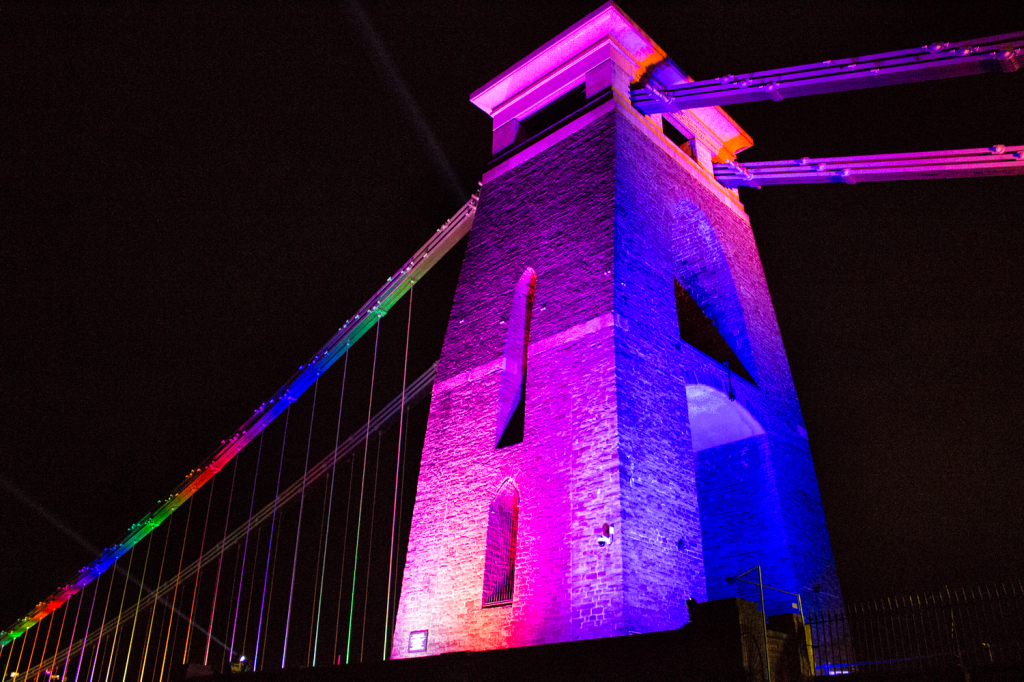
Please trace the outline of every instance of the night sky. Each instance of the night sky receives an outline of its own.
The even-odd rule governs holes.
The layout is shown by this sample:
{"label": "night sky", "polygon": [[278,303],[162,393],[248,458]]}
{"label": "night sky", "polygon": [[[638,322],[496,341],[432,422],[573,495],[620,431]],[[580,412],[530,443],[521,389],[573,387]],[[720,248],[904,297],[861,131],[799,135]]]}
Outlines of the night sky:
{"label": "night sky", "polygon": [[[99,548],[113,543],[286,381],[474,191],[490,154],[490,119],[467,101],[470,93],[595,8],[592,2],[385,2],[364,5],[381,43],[375,45],[345,3],[93,4],[70,10],[62,2],[0,5],[0,578],[0,628],[5,628],[95,558],[67,530]],[[744,189],[740,193],[753,225],[806,422],[843,590],[852,599],[1019,578],[1024,574],[1024,521],[1021,431],[1024,424],[1023,177]],[[698,79],[1023,30],[1024,3],[888,3],[623,2],[621,6],[687,73]],[[1024,71],[727,108],[756,142],[740,161],[1024,144]],[[438,357],[462,254],[458,248],[416,288],[409,375],[416,376]],[[387,401],[399,391],[405,303],[382,323],[380,396]],[[366,389],[365,370],[352,384],[353,396]],[[394,63],[393,73],[382,65],[380,45]]]}

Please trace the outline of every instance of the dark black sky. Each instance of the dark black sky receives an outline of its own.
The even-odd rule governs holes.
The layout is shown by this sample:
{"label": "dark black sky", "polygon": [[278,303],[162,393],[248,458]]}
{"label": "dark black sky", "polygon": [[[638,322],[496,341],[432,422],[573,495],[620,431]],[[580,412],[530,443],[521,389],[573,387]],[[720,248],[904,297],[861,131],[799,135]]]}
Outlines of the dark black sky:
{"label": "dark black sky", "polygon": [[[126,3],[69,9],[61,2],[0,5],[0,474],[96,546],[111,545],[284,382],[460,204],[344,4],[202,2],[153,7]],[[1024,250],[1024,178],[743,189],[803,407],[844,591],[854,598],[1020,577],[1024,571],[1021,448],[1024,323],[1020,296]],[[623,7],[692,77],[704,78],[1024,29],[1024,4],[622,2]],[[468,102],[469,93],[595,8],[596,2],[422,3],[385,1],[365,8],[467,194],[475,188],[491,150],[489,120]],[[744,160],[976,147],[1024,143],[1024,72],[728,108],[756,142]],[[94,557],[8,492],[0,488],[0,628],[9,625]],[[457,252],[417,287],[411,375],[437,358],[458,267]],[[394,396],[403,320],[387,317],[381,343],[391,355],[381,393]]]}

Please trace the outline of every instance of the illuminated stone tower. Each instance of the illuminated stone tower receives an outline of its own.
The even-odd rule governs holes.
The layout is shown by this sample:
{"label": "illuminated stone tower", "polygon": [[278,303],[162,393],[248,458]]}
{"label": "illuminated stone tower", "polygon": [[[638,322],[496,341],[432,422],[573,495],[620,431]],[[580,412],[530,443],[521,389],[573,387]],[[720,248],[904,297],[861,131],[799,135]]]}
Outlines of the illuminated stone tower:
{"label": "illuminated stone tower", "polygon": [[[473,94],[470,100],[493,118],[493,162],[486,172],[434,386],[393,645],[393,657],[511,647],[679,628],[687,621],[686,601],[738,595],[726,579],[761,563],[767,583],[791,592],[839,594],[833,559],[802,417],[751,228],[737,194],[714,181],[712,160],[730,159],[752,139],[719,107],[644,117],[629,104],[629,84],[652,72],[664,83],[685,78],[647,36],[613,4],[606,4]],[[791,610],[789,597],[769,601],[768,613]]]}

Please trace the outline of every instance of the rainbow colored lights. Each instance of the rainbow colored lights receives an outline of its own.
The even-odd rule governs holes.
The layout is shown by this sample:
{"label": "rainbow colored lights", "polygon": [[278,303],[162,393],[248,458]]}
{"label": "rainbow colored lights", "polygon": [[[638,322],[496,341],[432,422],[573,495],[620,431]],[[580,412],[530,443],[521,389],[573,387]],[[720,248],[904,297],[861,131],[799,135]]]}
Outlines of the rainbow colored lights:
{"label": "rainbow colored lights", "polygon": [[192,470],[168,497],[158,502],[158,506],[130,528],[122,540],[108,548],[92,563],[82,568],[74,581],[60,588],[26,615],[0,634],[0,647],[5,646],[24,634],[98,577],[160,525],[211,479],[311,386],[397,303],[471,228],[476,211],[478,196],[474,194],[356,313],[339,328],[337,333],[267,401],[254,410],[254,414],[234,432],[202,466]]}

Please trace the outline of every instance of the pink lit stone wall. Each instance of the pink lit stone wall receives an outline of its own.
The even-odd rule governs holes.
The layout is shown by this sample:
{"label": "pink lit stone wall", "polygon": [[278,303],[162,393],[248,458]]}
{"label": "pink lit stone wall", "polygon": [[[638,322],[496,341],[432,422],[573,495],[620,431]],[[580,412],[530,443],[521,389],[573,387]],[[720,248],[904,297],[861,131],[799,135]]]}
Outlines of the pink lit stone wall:
{"label": "pink lit stone wall", "polygon": [[[596,534],[603,523],[618,524],[621,516],[617,448],[615,362],[612,293],[614,202],[614,126],[609,116],[484,186],[454,302],[432,401],[395,636],[394,657],[406,655],[409,631],[430,629],[428,654],[496,648],[624,634],[621,544],[598,548]],[[537,272],[527,376],[524,442],[496,450],[494,438],[506,327],[517,281],[528,266]],[[511,607],[481,608],[488,504],[504,478],[513,477],[520,492],[516,587]]]}

